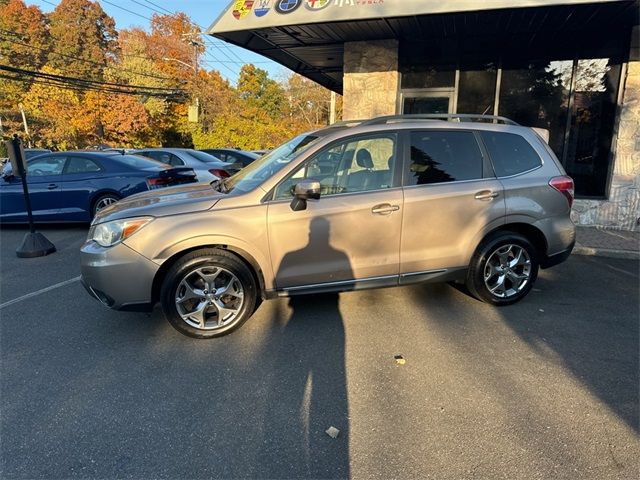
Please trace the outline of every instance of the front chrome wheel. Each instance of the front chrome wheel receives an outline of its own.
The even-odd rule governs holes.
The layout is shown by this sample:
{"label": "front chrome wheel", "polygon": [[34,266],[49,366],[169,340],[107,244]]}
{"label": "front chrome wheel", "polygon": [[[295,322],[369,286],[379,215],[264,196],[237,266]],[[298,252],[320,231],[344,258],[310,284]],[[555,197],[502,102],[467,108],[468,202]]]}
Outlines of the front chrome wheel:
{"label": "front chrome wheel", "polygon": [[186,273],[178,284],[175,294],[175,307],[182,320],[188,325],[199,330],[210,331],[224,328],[233,323],[238,317],[243,308],[245,300],[245,293],[241,282],[230,270],[217,266],[203,266]]}
{"label": "front chrome wheel", "polygon": [[508,299],[517,295],[528,285],[531,279],[532,267],[531,259],[527,251],[522,246],[514,244],[507,244],[496,249],[489,255],[484,268],[484,278],[485,286],[491,294],[501,299]]}

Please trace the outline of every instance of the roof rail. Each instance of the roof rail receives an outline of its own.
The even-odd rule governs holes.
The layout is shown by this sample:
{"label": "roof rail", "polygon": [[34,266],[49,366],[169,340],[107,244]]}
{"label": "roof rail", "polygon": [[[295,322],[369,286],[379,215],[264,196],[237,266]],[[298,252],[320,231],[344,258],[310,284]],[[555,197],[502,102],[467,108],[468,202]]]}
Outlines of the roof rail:
{"label": "roof rail", "polygon": [[407,114],[405,115],[394,115],[377,117],[360,123],[360,126],[390,123],[398,123],[404,121],[429,120],[435,120],[456,121],[461,122],[465,121],[472,122],[477,121],[495,123],[501,123],[507,125],[519,126],[519,124],[505,117],[492,115],[472,114]]}
{"label": "roof rail", "polygon": [[356,119],[354,120],[347,120],[335,122],[332,124],[327,125],[327,127],[350,127],[357,126],[365,122],[370,121],[367,119]]}

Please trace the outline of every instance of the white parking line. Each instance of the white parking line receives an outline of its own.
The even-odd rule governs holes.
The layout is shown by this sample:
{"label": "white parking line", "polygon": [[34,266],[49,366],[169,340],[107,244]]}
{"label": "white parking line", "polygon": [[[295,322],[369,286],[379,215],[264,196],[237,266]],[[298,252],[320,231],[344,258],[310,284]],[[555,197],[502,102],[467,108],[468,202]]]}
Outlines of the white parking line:
{"label": "white parking line", "polygon": [[4,303],[0,304],[0,309],[4,308],[11,305],[27,299],[44,293],[53,290],[76,282],[80,280],[81,276],[79,276],[50,286],[37,291],[29,293]]}

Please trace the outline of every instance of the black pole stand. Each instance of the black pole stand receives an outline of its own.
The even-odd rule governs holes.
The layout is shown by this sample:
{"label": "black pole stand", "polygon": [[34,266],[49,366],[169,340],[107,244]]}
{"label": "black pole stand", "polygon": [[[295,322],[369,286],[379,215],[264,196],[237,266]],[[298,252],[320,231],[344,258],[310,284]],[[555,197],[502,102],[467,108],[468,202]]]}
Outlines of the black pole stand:
{"label": "black pole stand", "polygon": [[29,223],[30,232],[25,235],[21,245],[17,248],[16,253],[17,257],[22,258],[31,258],[45,256],[56,251],[54,244],[49,241],[43,234],[36,232],[34,224],[31,205],[26,176],[27,170],[21,142],[20,138],[15,134],[13,139],[6,142],[11,160],[14,160],[14,170],[16,166],[22,182]]}

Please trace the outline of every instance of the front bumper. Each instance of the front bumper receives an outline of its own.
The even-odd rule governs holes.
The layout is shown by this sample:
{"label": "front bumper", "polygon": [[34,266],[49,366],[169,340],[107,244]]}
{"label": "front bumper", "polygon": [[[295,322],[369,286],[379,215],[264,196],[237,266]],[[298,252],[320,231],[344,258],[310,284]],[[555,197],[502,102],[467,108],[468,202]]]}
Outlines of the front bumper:
{"label": "front bumper", "polygon": [[92,241],[88,241],[81,249],[81,280],[83,285],[92,296],[108,307],[119,310],[150,310],[152,306],[152,290],[153,280],[158,270],[159,266],[136,252],[126,245],[121,243],[109,248],[104,248]]}

